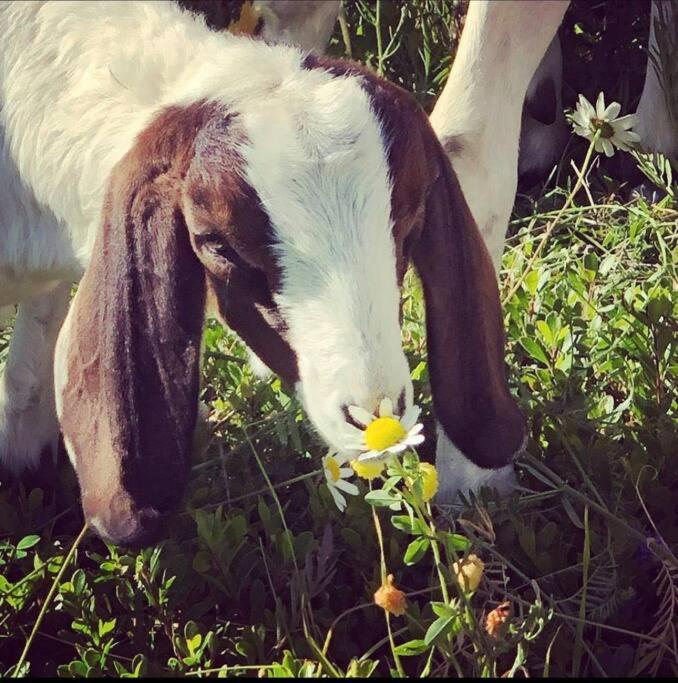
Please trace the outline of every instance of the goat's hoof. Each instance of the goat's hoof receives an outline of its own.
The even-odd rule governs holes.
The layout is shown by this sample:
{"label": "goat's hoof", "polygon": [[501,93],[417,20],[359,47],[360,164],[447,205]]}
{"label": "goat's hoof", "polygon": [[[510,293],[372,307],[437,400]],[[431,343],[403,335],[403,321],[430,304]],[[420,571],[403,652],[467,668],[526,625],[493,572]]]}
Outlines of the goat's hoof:
{"label": "goat's hoof", "polygon": [[[35,472],[55,463],[59,447],[59,428],[55,414],[46,415],[42,410],[27,409],[19,413],[4,409],[0,400],[0,465],[5,472],[15,477],[25,472]],[[37,408],[44,408],[38,404]]]}

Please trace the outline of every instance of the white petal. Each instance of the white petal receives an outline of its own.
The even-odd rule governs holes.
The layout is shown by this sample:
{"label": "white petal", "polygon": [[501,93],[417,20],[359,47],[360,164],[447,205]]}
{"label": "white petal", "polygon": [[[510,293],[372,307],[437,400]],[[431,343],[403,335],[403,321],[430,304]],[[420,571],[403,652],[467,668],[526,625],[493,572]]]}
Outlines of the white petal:
{"label": "white petal", "polygon": [[358,406],[349,406],[348,411],[349,415],[357,422],[366,426],[370,424],[376,417],[364,409]]}
{"label": "white petal", "polygon": [[397,454],[402,452],[406,450],[407,449],[407,445],[405,442],[401,442],[385,449],[388,453]]}
{"label": "white petal", "polygon": [[393,416],[393,405],[391,399],[386,397],[381,400],[379,407],[379,417],[388,417]]}
{"label": "white petal", "polygon": [[602,119],[604,118],[605,106],[604,93],[601,91],[598,96],[595,109],[597,118]]}
{"label": "white petal", "polygon": [[341,466],[342,465],[348,461],[349,461],[351,457],[350,453],[345,452],[347,451],[343,451],[340,453],[335,455],[334,458],[337,464]]}
{"label": "white petal", "polygon": [[635,114],[630,114],[619,118],[614,121],[614,126],[615,130],[620,129],[627,130],[637,125],[638,121],[638,116]]}
{"label": "white petal", "polygon": [[615,120],[619,113],[621,109],[621,105],[616,102],[612,102],[605,110],[602,118],[607,119],[605,120],[610,121]]}
{"label": "white petal", "polygon": [[382,451],[371,450],[359,456],[358,459],[359,462],[374,461],[380,460],[388,456]]}
{"label": "white petal", "polygon": [[424,425],[421,423],[419,423],[410,429],[408,433],[408,437],[411,436],[415,435],[422,431],[424,429]]}
{"label": "white petal", "polygon": [[575,133],[580,136],[590,141],[593,137],[591,132],[590,129],[582,127],[576,126],[574,128]]}
{"label": "white petal", "polygon": [[601,139],[603,147],[603,149],[607,157],[612,157],[614,154],[614,148],[612,144],[609,139],[603,138],[605,139]]}
{"label": "white petal", "polygon": [[600,153],[604,151],[603,139],[599,137],[595,144],[594,149],[595,151]]}
{"label": "white petal", "polygon": [[347,506],[346,500],[334,487],[330,487],[330,491],[332,495],[334,501],[338,509],[342,512],[346,509],[346,504]]}
{"label": "white petal", "polygon": [[352,424],[346,423],[342,430],[345,439],[361,439],[364,433],[364,430],[358,428]]}
{"label": "white petal", "polygon": [[400,421],[403,428],[407,431],[413,427],[417,420],[421,411],[419,407],[415,405],[411,405],[405,412],[403,416]]}
{"label": "white petal", "polygon": [[578,108],[581,112],[585,119],[585,120],[589,120],[595,116],[595,110],[591,103],[582,95],[580,93]]}
{"label": "white petal", "polygon": [[425,438],[424,434],[416,434],[418,435],[409,436],[405,439],[404,443],[409,446],[415,446],[420,444],[424,442]]}
{"label": "white petal", "polygon": [[635,131],[624,131],[620,132],[619,137],[620,137],[627,142],[634,143],[640,143],[641,139],[640,135],[634,132]]}
{"label": "white petal", "polygon": [[343,479],[353,476],[354,472],[353,472],[352,468],[345,468],[341,467],[339,471],[340,473],[340,478]]}
{"label": "white petal", "polygon": [[359,490],[355,484],[348,482],[344,480],[340,480],[335,483],[335,488],[339,489],[344,492],[350,495],[357,495],[359,492]]}

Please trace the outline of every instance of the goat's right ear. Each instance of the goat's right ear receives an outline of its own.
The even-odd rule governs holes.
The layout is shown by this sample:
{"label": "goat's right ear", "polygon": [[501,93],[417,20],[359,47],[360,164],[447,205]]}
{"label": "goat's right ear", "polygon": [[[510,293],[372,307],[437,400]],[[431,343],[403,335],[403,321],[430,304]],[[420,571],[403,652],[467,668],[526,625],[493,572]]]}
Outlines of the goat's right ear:
{"label": "goat's right ear", "polygon": [[480,468],[497,469],[509,464],[513,455],[520,451],[525,437],[525,421],[508,388],[505,373],[503,323],[497,282],[490,257],[461,190],[459,183],[447,157],[431,131],[428,157],[433,179],[426,201],[426,209],[421,231],[412,244],[412,259],[422,281],[425,296],[428,356],[432,394],[436,416],[447,438]]}
{"label": "goat's right ear", "polygon": [[193,132],[177,128],[180,116],[171,131],[172,120],[158,121],[141,135],[135,147],[116,165],[109,184],[100,227],[89,263],[58,341],[55,372],[58,411],[67,450],[78,474],[85,516],[92,527],[105,538],[117,543],[146,544],[156,536],[162,516],[177,504],[187,477],[191,444],[197,416],[200,347],[205,305],[205,274],[192,249],[180,204],[181,163],[185,163]]}

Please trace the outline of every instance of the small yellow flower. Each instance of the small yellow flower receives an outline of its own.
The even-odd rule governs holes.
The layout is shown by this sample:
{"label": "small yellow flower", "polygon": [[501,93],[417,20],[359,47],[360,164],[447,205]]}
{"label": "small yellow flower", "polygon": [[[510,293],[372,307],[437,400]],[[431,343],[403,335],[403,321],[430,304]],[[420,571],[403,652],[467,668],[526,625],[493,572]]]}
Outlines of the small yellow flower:
{"label": "small yellow flower", "polygon": [[358,476],[367,480],[373,480],[381,475],[385,467],[385,461],[375,461],[361,462],[356,459],[351,462],[350,465]]}
{"label": "small yellow flower", "polygon": [[437,492],[438,488],[438,478],[437,471],[434,465],[424,462],[419,464],[419,470],[422,476],[423,482],[423,502],[427,502],[431,500]]}
{"label": "small yellow flower", "polygon": [[386,611],[396,616],[400,616],[404,614],[406,609],[406,603],[405,594],[394,586],[394,579],[393,575],[388,575],[386,582],[374,593],[374,600],[376,604]]}
{"label": "small yellow flower", "polygon": [[485,566],[482,560],[474,554],[470,554],[464,561],[453,563],[453,571],[460,585],[467,591],[472,592],[476,590],[480,582],[483,572]]}

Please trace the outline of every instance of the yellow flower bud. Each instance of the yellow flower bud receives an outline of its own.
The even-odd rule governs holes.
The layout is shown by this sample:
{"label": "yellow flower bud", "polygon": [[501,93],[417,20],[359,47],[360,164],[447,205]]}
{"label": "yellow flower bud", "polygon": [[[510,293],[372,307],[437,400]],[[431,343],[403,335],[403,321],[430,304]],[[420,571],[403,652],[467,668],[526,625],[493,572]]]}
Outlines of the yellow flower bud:
{"label": "yellow flower bud", "polygon": [[374,593],[374,600],[376,604],[386,611],[396,616],[400,616],[405,613],[406,607],[406,603],[405,594],[393,585],[394,579],[393,575],[388,575],[386,582]]}
{"label": "yellow flower bud", "polygon": [[467,591],[472,592],[476,590],[480,582],[484,568],[484,564],[482,560],[474,554],[470,554],[464,561],[453,563],[453,571],[460,585]]}
{"label": "yellow flower bud", "polygon": [[427,502],[431,500],[437,492],[438,488],[438,477],[436,468],[432,464],[425,462],[419,464],[419,470],[422,476],[423,490],[423,502]]}
{"label": "yellow flower bud", "polygon": [[381,475],[385,467],[385,461],[370,461],[362,462],[358,460],[353,460],[350,464],[357,475],[362,478],[368,480],[373,480]]}

